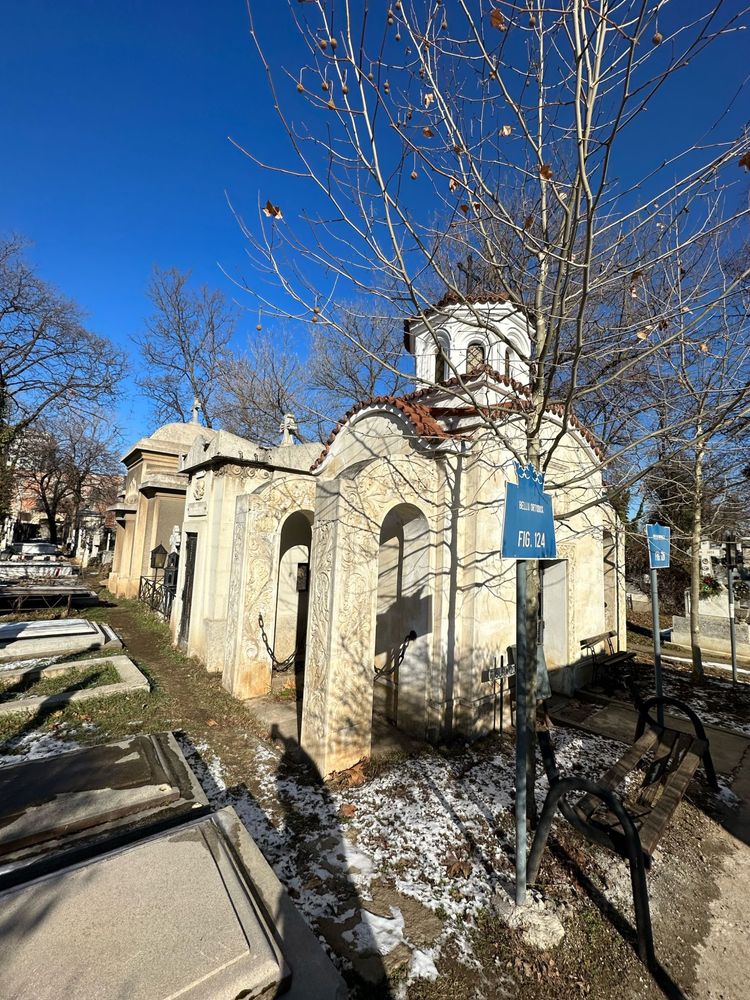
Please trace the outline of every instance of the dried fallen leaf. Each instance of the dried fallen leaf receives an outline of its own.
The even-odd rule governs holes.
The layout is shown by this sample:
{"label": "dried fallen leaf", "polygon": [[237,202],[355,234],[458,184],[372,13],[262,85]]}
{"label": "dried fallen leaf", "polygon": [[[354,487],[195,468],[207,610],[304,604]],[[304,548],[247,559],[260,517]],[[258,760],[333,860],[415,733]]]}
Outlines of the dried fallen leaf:
{"label": "dried fallen leaf", "polygon": [[353,817],[356,813],[356,808],[353,804],[349,803],[344,803],[339,810],[339,815],[343,818],[349,819]]}
{"label": "dried fallen leaf", "polygon": [[492,26],[498,30],[503,31],[507,30],[507,25],[504,16],[500,10],[494,7],[490,12],[490,21]]}
{"label": "dried fallen leaf", "polygon": [[500,128],[500,133],[503,137],[507,137],[511,135],[512,131],[512,126],[509,124],[505,124]]}
{"label": "dried fallen leaf", "polygon": [[213,727],[218,725],[217,721],[214,719],[208,719],[206,724],[210,727]]}
{"label": "dried fallen leaf", "polygon": [[468,861],[459,859],[454,855],[449,855],[444,863],[449,877],[454,878],[461,876],[469,878],[472,871],[472,866]]}
{"label": "dried fallen leaf", "polygon": [[267,216],[281,221],[283,217],[280,207],[272,204],[269,199],[263,209],[263,213]]}

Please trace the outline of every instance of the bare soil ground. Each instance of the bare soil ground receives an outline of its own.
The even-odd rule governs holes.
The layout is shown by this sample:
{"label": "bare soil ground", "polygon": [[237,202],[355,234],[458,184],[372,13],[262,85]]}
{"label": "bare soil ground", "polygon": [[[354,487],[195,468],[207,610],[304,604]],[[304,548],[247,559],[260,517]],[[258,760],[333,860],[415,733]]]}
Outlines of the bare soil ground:
{"label": "bare soil ground", "polygon": [[[532,951],[500,921],[492,906],[493,893],[512,888],[512,739],[498,736],[473,745],[425,749],[424,756],[366,765],[322,789],[288,743],[274,743],[250,710],[223,691],[219,678],[172,648],[166,627],[136,603],[111,600],[111,606],[88,610],[82,615],[110,622],[124,639],[127,652],[153,683],[152,693],[91,702],[31,718],[15,716],[0,720],[0,755],[39,752],[168,728],[182,733],[183,745],[214,804],[233,804],[360,998],[403,997],[415,1000],[542,999],[650,1000],[663,996],[705,1000],[743,1000],[750,969],[744,901],[747,895],[750,849],[721,826],[736,817],[726,801],[717,801],[698,779],[673,820],[649,875],[656,949],[663,968],[657,981],[646,972],[634,953],[629,880],[625,864],[584,842],[561,822],[553,832],[553,850],[545,855],[538,890],[566,928],[563,943],[547,953]],[[584,774],[604,770],[603,755],[617,752],[618,744],[561,731],[557,735]],[[747,841],[750,831],[735,823],[735,831]]]}

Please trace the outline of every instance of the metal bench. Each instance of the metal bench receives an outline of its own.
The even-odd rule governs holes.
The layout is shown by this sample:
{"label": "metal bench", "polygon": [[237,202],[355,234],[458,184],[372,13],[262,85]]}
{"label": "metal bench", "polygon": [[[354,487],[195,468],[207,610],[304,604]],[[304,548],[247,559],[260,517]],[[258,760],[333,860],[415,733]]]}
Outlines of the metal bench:
{"label": "metal bench", "polygon": [[[539,731],[538,739],[550,787],[534,839],[528,864],[528,882],[536,880],[554,816],[558,808],[566,819],[587,838],[612,850],[629,862],[636,920],[639,958],[651,969],[656,966],[646,876],[654,852],[701,761],[711,788],[719,790],[704,727],[695,712],[681,701],[668,697],[652,697],[641,703],[634,743],[598,782],[578,777],[560,777],[549,732]],[[694,735],[659,725],[651,712],[658,705],[671,707],[683,713],[693,725]],[[624,798],[615,791],[627,776],[637,770],[647,756],[641,787]],[[577,792],[585,793],[576,802],[567,802],[565,796]]]}
{"label": "metal bench", "polygon": [[[591,637],[585,638],[580,641],[582,655],[590,657],[594,668],[592,682],[596,683],[601,673],[612,683],[620,680],[620,676],[623,672],[627,677],[631,672],[636,656],[634,652],[616,650],[613,641],[617,636],[617,632],[612,630]],[[617,675],[613,677],[613,668],[624,668],[624,670],[619,670]]]}

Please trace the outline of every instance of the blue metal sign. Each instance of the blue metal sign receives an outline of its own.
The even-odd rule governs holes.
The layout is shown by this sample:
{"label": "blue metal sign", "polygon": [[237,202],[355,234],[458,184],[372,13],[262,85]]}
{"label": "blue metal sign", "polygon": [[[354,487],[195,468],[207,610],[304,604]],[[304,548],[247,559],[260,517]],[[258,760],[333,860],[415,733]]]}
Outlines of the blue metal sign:
{"label": "blue metal sign", "polygon": [[670,537],[671,531],[669,527],[660,526],[658,523],[646,526],[649,555],[649,569],[659,569],[670,568]]}
{"label": "blue metal sign", "polygon": [[531,465],[524,467],[516,464],[518,484],[506,482],[505,511],[502,541],[502,557],[518,559],[556,559],[557,555],[551,494],[543,492],[544,474],[535,470]]}

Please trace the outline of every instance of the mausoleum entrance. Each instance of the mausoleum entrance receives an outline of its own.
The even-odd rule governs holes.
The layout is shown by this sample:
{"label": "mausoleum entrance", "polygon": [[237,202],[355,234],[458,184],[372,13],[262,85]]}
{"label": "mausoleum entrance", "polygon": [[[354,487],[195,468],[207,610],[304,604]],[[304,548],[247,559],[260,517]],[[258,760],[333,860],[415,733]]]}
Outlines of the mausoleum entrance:
{"label": "mausoleum entrance", "polygon": [[304,687],[304,673],[310,580],[310,549],[312,533],[313,512],[302,510],[290,514],[282,524],[279,543],[278,576],[273,647],[275,666],[272,682],[272,692],[287,692],[296,701],[299,727],[301,723],[302,702]]}
{"label": "mausoleum entrance", "polygon": [[[432,629],[432,602],[430,580],[430,533],[427,518],[411,504],[399,504],[388,512],[382,523],[379,542],[373,702],[373,722],[385,721],[420,739],[425,739],[427,723],[427,690]],[[378,726],[373,727],[373,736],[377,733]]]}

